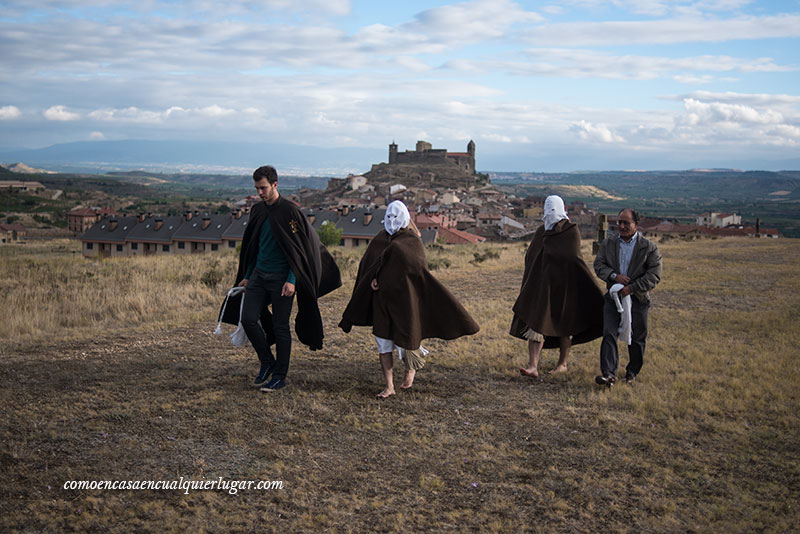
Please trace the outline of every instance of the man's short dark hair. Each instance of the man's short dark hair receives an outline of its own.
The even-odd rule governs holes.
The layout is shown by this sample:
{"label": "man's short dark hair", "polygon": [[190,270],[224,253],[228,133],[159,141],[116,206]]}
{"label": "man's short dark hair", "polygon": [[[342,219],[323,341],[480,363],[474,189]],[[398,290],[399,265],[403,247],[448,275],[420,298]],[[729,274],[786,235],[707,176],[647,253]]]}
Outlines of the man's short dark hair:
{"label": "man's short dark hair", "polygon": [[633,222],[638,225],[640,220],[640,216],[638,212],[635,210],[631,208],[624,208],[618,212],[618,217],[624,212],[630,212]]}
{"label": "man's short dark hair", "polygon": [[266,166],[262,166],[255,170],[253,174],[253,178],[254,182],[257,182],[264,178],[266,178],[271,185],[278,181],[278,175],[276,170],[273,166],[267,165]]}

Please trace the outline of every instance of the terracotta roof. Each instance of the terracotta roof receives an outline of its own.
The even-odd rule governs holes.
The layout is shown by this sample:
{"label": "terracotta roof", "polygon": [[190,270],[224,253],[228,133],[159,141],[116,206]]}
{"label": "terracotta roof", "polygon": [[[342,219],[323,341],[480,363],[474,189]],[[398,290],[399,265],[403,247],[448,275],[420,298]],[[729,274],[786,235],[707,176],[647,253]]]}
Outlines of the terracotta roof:
{"label": "terracotta roof", "polygon": [[466,243],[475,244],[484,242],[486,239],[480,236],[459,230],[451,228],[440,227],[439,230],[439,237],[443,237],[446,244],[462,244]]}

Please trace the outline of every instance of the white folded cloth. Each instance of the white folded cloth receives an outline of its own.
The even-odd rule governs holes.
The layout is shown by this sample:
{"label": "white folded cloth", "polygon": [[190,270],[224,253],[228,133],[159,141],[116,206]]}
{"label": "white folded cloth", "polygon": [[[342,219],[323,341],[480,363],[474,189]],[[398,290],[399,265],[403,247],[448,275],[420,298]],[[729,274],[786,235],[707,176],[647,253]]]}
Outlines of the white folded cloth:
{"label": "white folded cloth", "polygon": [[617,310],[621,315],[620,325],[618,329],[619,336],[627,345],[631,345],[632,337],[631,312],[631,296],[628,295],[620,299],[618,294],[625,286],[622,284],[614,284],[609,291],[616,305]]}

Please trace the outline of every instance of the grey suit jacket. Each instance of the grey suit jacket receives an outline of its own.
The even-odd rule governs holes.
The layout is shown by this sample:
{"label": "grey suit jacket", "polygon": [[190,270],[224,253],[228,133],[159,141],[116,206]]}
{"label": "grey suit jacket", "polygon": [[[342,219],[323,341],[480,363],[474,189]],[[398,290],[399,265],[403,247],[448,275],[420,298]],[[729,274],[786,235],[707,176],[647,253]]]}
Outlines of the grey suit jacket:
{"label": "grey suit jacket", "polygon": [[[655,243],[638,234],[637,240],[627,273],[622,273],[631,278],[632,294],[639,301],[643,303],[649,302],[650,298],[649,292],[660,282],[662,271],[662,257]],[[596,275],[605,282],[608,289],[616,282],[610,278],[612,273],[619,273],[619,260],[620,238],[617,234],[605,239],[601,244],[593,264]]]}

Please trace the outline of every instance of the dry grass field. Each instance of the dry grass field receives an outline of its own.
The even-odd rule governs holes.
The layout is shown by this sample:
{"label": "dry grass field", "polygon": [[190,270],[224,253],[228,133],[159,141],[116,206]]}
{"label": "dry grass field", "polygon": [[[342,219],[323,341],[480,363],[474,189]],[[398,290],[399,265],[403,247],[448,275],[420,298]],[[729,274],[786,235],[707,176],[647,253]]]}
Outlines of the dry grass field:
{"label": "dry grass field", "polygon": [[[665,277],[654,293],[645,366],[637,383],[602,390],[592,382],[599,368],[599,341],[574,348],[569,373],[536,380],[520,378],[515,370],[525,361],[525,345],[506,335],[522,271],[523,244],[491,246],[500,256],[473,264],[473,247],[429,250],[429,259],[450,267],[434,271],[476,317],[482,329],[476,336],[451,342],[426,341],[432,352],[413,389],[381,402],[373,397],[383,386],[373,340],[364,327],[346,335],[335,327],[349,297],[358,257],[354,252],[337,252],[346,286],[321,301],[327,336],[324,350],[312,353],[295,342],[288,388],[268,395],[249,387],[258,365],[252,350],[232,347],[225,336],[213,336],[218,307],[234,268],[233,256],[158,257],[85,261],[70,241],[0,247],[0,407],[0,531],[5,532],[522,532],[796,532],[800,530],[800,320],[800,241],[722,240],[661,243]],[[227,491],[63,489],[66,481],[189,480],[282,480],[284,489]],[[542,370],[555,366],[556,351],[544,351]],[[229,272],[215,288],[212,282],[217,272]],[[589,242],[584,243],[584,257],[591,263]]]}

